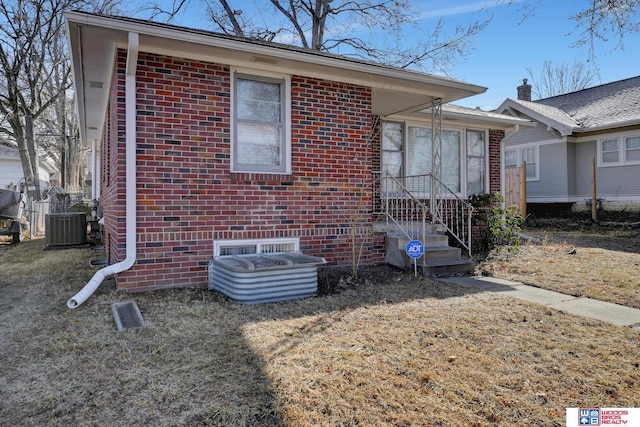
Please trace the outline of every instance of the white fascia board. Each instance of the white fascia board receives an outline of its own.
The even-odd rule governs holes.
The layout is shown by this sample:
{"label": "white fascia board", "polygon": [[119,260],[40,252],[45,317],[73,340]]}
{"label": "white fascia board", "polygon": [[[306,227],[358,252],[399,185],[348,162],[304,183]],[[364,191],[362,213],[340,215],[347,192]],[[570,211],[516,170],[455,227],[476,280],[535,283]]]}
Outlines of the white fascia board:
{"label": "white fascia board", "polygon": [[515,111],[529,117],[534,120],[543,124],[552,129],[556,130],[562,136],[568,136],[578,129],[560,123],[536,111],[532,110],[509,99],[506,99],[495,111],[498,113],[504,113],[504,111]]}

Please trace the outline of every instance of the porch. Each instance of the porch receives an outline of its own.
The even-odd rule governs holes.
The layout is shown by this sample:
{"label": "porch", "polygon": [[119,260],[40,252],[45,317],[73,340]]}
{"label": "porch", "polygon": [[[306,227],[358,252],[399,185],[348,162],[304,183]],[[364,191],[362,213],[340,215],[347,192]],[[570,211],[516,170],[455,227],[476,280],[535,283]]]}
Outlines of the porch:
{"label": "porch", "polygon": [[[444,276],[471,273],[475,266],[472,256],[472,223],[473,207],[465,200],[460,197],[432,174],[402,177],[395,177],[386,172],[374,176],[374,212],[373,233],[386,233],[386,245],[385,262],[401,268],[414,269],[414,261],[420,273],[426,276]],[[415,260],[406,253],[407,243],[416,240],[420,241],[424,248],[424,254]]]}

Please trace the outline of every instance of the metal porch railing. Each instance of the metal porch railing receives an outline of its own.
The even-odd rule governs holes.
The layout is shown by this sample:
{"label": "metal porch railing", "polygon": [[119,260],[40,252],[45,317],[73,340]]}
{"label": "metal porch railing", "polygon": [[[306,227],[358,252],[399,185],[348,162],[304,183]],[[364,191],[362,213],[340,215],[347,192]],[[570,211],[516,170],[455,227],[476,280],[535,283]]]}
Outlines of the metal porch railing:
{"label": "metal porch railing", "polygon": [[423,239],[426,233],[426,223],[429,209],[426,203],[413,195],[407,186],[407,182],[406,178],[400,177],[393,177],[386,171],[378,180],[374,179],[374,182],[380,182],[379,195],[383,214],[384,213],[387,223],[391,222],[395,225],[397,229],[410,239]]}
{"label": "metal porch railing", "polygon": [[[402,177],[395,177],[384,171],[374,182],[380,183],[377,193],[380,198],[380,210],[388,222],[393,223],[406,236],[411,239],[416,239],[425,235],[427,220],[440,224],[454,237],[471,256],[472,240],[472,226],[471,221],[474,208],[466,201],[431,174]],[[434,185],[439,187],[435,193],[442,196],[437,200],[431,200],[430,194],[434,194]]]}

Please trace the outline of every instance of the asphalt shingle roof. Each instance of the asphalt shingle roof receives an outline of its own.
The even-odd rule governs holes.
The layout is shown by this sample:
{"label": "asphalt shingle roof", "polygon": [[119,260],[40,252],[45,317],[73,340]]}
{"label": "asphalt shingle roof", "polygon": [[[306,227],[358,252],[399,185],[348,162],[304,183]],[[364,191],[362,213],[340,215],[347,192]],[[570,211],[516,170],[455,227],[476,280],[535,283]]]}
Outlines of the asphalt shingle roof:
{"label": "asphalt shingle roof", "polygon": [[[636,122],[640,123],[640,76],[631,78],[601,85],[566,94],[537,100],[526,105],[537,104],[542,108],[550,107],[560,110],[568,115],[574,122],[573,127],[580,127],[583,132],[594,128],[615,127],[629,123]],[[550,109],[544,114],[561,123],[569,123],[560,120],[556,112]],[[527,101],[518,101],[522,103]]]}

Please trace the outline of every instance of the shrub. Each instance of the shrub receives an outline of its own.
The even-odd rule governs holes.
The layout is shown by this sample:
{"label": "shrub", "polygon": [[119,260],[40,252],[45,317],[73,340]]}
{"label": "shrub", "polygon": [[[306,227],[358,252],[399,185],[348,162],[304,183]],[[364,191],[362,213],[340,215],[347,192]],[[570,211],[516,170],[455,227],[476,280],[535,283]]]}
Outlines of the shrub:
{"label": "shrub", "polygon": [[515,205],[503,207],[504,199],[501,194],[497,192],[477,195],[472,195],[469,199],[470,204],[475,208],[475,213],[472,219],[472,226],[477,230],[475,234],[478,238],[474,240],[480,245],[479,250],[488,252],[496,247],[503,248],[503,247],[512,252],[519,252],[521,226],[524,221],[524,219]]}

